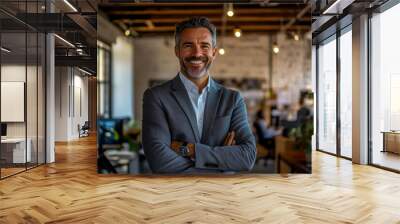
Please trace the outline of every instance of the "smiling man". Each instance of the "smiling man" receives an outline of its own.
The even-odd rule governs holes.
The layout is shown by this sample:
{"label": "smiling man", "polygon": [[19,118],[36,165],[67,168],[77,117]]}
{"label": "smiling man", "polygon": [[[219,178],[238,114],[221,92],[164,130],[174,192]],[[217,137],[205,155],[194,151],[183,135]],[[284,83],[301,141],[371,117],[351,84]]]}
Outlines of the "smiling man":
{"label": "smiling man", "polygon": [[256,154],[255,140],[248,123],[245,102],[238,92],[224,87],[215,82],[208,73],[216,54],[216,28],[205,17],[196,17],[182,22],[176,26],[175,37],[175,54],[179,60],[180,66],[180,72],[171,80],[163,84],[147,89],[144,94],[143,103],[143,132],[142,139],[144,150],[150,166],[154,173],[201,173],[235,171],[250,171],[254,165]]}

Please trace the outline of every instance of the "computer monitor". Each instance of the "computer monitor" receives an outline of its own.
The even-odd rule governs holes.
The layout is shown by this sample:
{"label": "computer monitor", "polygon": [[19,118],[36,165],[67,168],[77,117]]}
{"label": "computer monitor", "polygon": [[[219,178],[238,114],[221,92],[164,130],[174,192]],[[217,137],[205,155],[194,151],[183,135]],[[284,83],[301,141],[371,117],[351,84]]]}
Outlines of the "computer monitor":
{"label": "computer monitor", "polygon": [[98,121],[98,125],[99,143],[102,144],[120,144],[121,142],[121,138],[123,135],[123,129],[124,119],[114,118],[112,119],[99,119]]}
{"label": "computer monitor", "polygon": [[5,136],[3,137],[7,136],[7,124],[5,123],[1,123],[1,135],[2,137]]}

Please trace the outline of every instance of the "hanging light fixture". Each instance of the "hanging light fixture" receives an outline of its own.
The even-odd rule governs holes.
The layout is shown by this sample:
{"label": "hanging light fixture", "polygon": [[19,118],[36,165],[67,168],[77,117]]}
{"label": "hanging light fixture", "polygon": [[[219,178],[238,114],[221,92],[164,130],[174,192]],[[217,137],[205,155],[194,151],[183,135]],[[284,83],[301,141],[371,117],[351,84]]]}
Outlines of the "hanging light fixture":
{"label": "hanging light fixture", "polygon": [[241,34],[241,29],[240,28],[235,28],[234,31],[235,38],[236,37],[238,38],[241,37],[242,33]]}
{"label": "hanging light fixture", "polygon": [[220,55],[224,55],[225,53],[225,52],[224,48],[221,47],[218,52],[219,52]]}
{"label": "hanging light fixture", "polygon": [[125,36],[129,36],[131,33],[129,29],[128,28],[125,32]]}
{"label": "hanging light fixture", "polygon": [[233,3],[229,3],[228,5],[228,9],[227,14],[230,18],[231,17],[234,15],[233,7]]}
{"label": "hanging light fixture", "polygon": [[297,41],[300,39],[299,34],[295,33],[293,36],[294,40]]}
{"label": "hanging light fixture", "polygon": [[275,54],[278,54],[280,50],[278,45],[276,41],[275,43],[274,41],[272,49]]}

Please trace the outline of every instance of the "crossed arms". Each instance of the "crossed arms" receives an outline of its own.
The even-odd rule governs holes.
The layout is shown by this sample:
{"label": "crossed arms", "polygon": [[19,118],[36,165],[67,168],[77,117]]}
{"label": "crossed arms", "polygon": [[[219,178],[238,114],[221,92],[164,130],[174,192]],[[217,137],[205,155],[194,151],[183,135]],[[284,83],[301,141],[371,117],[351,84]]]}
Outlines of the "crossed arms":
{"label": "crossed arms", "polygon": [[224,145],[220,146],[212,146],[196,142],[189,143],[189,147],[193,147],[193,155],[189,158],[181,156],[176,152],[181,143],[176,140],[171,138],[170,128],[169,128],[165,110],[160,100],[155,91],[149,89],[144,92],[143,105],[143,147],[151,169],[156,173],[180,173],[189,170],[198,170],[233,171],[247,171],[251,170],[254,164],[256,155],[255,139],[248,124],[245,104],[242,98],[238,93],[236,99],[230,122],[230,132],[225,139]]}

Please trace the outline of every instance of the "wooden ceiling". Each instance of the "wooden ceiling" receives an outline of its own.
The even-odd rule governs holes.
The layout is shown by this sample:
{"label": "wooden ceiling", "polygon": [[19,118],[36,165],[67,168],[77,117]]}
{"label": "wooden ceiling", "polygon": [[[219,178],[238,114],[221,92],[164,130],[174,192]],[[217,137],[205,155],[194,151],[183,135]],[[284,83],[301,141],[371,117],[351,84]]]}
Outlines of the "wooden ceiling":
{"label": "wooden ceiling", "polygon": [[170,34],[174,32],[176,24],[183,20],[193,16],[204,16],[210,19],[213,24],[217,26],[218,32],[221,32],[223,27],[227,33],[232,31],[236,28],[240,28],[245,33],[253,33],[278,32],[282,30],[290,32],[309,32],[311,25],[311,9],[310,5],[298,1],[294,3],[261,3],[257,2],[245,3],[237,3],[233,4],[234,17],[229,17],[225,15],[228,7],[228,3],[126,3],[114,3],[100,4],[99,9],[115,24],[123,31],[130,30],[134,35],[141,36],[151,35]]}

